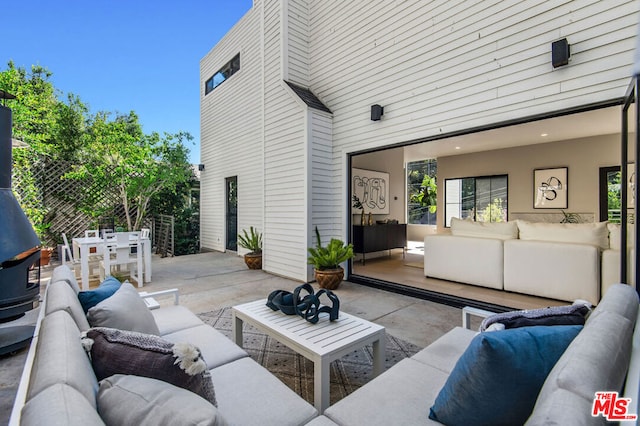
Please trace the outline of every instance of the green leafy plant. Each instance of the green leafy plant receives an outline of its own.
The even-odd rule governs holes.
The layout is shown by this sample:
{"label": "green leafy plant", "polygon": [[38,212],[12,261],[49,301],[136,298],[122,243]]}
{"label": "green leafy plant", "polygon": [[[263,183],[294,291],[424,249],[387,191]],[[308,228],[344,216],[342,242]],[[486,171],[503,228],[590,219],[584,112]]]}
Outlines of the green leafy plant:
{"label": "green leafy plant", "polygon": [[309,255],[308,258],[308,263],[313,264],[315,268],[319,270],[336,269],[340,267],[340,264],[353,257],[354,256],[352,244],[346,244],[342,241],[338,239],[332,238],[326,247],[322,246],[320,234],[317,225],[315,229],[317,243],[315,248],[308,248]]}
{"label": "green leafy plant", "polygon": [[250,250],[252,254],[258,254],[262,252],[262,234],[256,230],[251,225],[249,234],[246,229],[243,229],[242,234],[238,236],[238,245],[246,249]]}
{"label": "green leafy plant", "polygon": [[424,207],[428,207],[430,213],[435,213],[437,210],[437,185],[436,178],[425,174],[421,185],[419,191],[415,193],[410,196],[410,201],[419,204]]}

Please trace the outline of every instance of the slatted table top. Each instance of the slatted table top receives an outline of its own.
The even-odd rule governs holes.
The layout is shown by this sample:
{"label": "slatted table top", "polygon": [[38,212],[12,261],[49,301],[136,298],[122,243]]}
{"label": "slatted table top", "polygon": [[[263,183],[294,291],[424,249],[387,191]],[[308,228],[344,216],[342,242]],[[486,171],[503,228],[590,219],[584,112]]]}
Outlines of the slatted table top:
{"label": "slatted table top", "polygon": [[233,307],[234,316],[250,323],[266,333],[275,337],[282,342],[295,347],[293,349],[303,354],[308,351],[310,357],[315,358],[313,355],[322,357],[339,352],[344,352],[344,348],[360,347],[364,341],[369,341],[375,336],[380,334],[384,335],[384,327],[341,311],[338,319],[333,322],[329,321],[329,315],[324,313],[320,314],[318,323],[312,324],[297,315],[287,315],[279,311],[274,311],[266,306],[266,300],[258,300]]}

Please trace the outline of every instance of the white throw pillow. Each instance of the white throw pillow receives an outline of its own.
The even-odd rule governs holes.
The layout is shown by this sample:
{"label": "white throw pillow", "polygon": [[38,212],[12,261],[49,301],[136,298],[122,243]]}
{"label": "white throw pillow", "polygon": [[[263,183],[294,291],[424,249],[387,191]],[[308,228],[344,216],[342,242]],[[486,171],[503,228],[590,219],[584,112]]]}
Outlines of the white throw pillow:
{"label": "white throw pillow", "polygon": [[521,240],[530,240],[560,242],[583,244],[590,244],[605,249],[609,248],[609,231],[607,227],[607,222],[585,223],[537,223],[520,220],[516,220],[519,231],[519,236]]}
{"label": "white throw pillow", "polygon": [[142,333],[159,335],[160,333],[154,318],[144,302],[133,286],[129,282],[125,282],[120,287],[113,295],[88,310],[87,317],[89,324],[93,327],[105,327],[131,331],[136,331]]}
{"label": "white throw pillow", "polygon": [[451,218],[451,232],[453,236],[459,236],[498,239],[505,240],[518,238],[518,225],[514,222],[477,222],[455,218]]}
{"label": "white throw pillow", "polygon": [[101,381],[97,399],[98,410],[103,419],[107,424],[130,425],[149,425],[172,424],[207,425],[216,426],[227,424],[215,406],[196,394],[162,381],[144,377],[117,374]]}

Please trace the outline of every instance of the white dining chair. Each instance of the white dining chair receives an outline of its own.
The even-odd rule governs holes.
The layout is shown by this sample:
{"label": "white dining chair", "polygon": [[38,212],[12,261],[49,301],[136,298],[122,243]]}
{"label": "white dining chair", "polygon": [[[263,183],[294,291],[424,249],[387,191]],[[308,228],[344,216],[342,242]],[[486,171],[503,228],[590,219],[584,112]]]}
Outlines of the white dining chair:
{"label": "white dining chair", "polygon": [[[66,233],[61,233],[64,242],[61,261],[62,265],[69,265],[74,271],[77,276],[77,268],[81,265],[80,260],[75,258],[73,254],[73,251],[69,243]],[[93,271],[98,268],[99,257],[94,255],[89,255],[89,273],[91,276],[95,276],[99,275],[99,271]]]}
{"label": "white dining chair", "polygon": [[109,234],[104,234],[108,237],[104,239],[104,257],[100,264],[100,277],[102,281],[106,276],[111,275],[114,267],[121,271],[121,266],[126,266],[129,273],[129,277],[137,283],[138,287],[143,287],[143,265],[142,252],[139,233],[119,232],[115,234],[115,239],[111,238]]}

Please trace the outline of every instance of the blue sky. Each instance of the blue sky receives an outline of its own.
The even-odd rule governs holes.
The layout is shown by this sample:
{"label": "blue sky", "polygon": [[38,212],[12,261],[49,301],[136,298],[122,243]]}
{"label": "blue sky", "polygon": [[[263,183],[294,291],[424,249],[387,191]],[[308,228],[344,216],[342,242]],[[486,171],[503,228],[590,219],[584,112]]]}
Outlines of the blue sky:
{"label": "blue sky", "polygon": [[21,0],[3,2],[1,9],[2,21],[0,25],[0,70],[5,70],[9,60],[28,69],[34,64],[42,65],[53,72],[52,80],[56,88],[66,94],[70,92],[80,96],[92,112],[103,111],[127,113],[132,110],[138,114],[145,133],[187,131],[193,135],[195,144],[189,146],[192,163],[199,163],[200,145],[199,90],[199,61],[252,6],[253,0],[188,0],[178,1],[156,0],[82,0]]}

